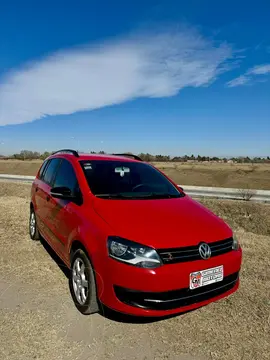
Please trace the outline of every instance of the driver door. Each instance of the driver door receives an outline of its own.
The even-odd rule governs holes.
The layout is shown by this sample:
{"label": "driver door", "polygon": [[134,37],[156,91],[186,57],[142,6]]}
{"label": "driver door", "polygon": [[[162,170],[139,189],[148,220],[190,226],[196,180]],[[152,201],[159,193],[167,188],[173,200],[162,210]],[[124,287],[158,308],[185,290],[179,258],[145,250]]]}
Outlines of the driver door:
{"label": "driver door", "polygon": [[50,223],[52,224],[53,238],[53,246],[56,252],[63,258],[68,261],[68,248],[69,238],[76,234],[80,222],[79,211],[82,202],[80,202],[80,191],[75,171],[72,164],[67,159],[62,159],[61,163],[56,174],[53,187],[66,187],[70,189],[73,194],[78,194],[78,201],[53,198],[51,198],[51,218]]}

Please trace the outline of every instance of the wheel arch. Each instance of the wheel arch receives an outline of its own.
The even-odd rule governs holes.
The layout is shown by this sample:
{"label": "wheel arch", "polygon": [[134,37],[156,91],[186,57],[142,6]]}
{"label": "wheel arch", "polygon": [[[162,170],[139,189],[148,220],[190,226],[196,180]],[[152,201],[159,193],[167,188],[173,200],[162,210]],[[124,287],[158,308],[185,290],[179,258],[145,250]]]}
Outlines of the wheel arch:
{"label": "wheel arch", "polygon": [[74,239],[70,245],[69,252],[69,257],[70,267],[71,265],[72,257],[75,252],[79,249],[83,250],[87,256],[94,270],[95,268],[95,266],[94,266],[92,257],[89,251],[85,245],[84,245],[82,241],[75,239],[75,241]]}
{"label": "wheel arch", "polygon": [[91,262],[92,265],[92,263],[91,258],[89,254],[89,253],[86,248],[81,241],[77,240],[74,240],[71,244],[69,251],[70,262],[72,257],[72,256],[75,252],[76,250],[81,249],[84,251],[89,258]]}

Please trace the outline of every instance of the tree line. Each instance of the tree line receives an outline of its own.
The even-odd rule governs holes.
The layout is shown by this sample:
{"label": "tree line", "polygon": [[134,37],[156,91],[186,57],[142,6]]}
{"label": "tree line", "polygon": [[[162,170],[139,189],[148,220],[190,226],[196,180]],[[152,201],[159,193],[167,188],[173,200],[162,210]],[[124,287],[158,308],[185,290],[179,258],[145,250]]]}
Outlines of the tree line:
{"label": "tree line", "polygon": [[159,162],[157,161],[164,162],[217,162],[221,162],[228,163],[226,162],[245,163],[270,163],[270,158],[269,156],[265,157],[251,157],[253,158],[247,157],[219,157],[215,156],[211,157],[207,156],[203,156],[199,155],[195,156],[192,154],[190,157],[189,155],[179,156],[172,157],[167,155],[152,155],[148,153],[144,154],[144,153],[139,154],[139,155],[144,161],[153,162]]}
{"label": "tree line", "polygon": [[[141,153],[137,155],[147,162],[224,162],[247,163],[270,163],[270,156],[264,157],[229,157],[231,158],[213,156],[213,157],[197,155],[197,156],[193,155],[175,156],[174,157],[167,155],[160,155],[162,154],[155,155],[148,153]],[[43,160],[49,156],[52,152],[46,151],[42,153],[35,151],[23,150],[19,152],[21,153],[16,153],[8,157],[1,157],[4,158],[24,160],[32,160],[39,159]],[[92,154],[105,154],[105,151],[94,152],[96,151],[91,151]]]}

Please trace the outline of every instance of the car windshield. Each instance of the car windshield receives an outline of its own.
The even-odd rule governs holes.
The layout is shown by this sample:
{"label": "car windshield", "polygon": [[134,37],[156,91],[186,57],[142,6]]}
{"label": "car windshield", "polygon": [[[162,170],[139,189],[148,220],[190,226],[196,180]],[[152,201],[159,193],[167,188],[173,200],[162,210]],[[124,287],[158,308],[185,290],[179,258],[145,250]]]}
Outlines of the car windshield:
{"label": "car windshield", "polygon": [[86,161],[80,161],[90,188],[91,192],[97,197],[108,199],[164,199],[180,197],[184,196],[170,181],[157,170],[149,164],[137,162],[125,161],[88,160]]}

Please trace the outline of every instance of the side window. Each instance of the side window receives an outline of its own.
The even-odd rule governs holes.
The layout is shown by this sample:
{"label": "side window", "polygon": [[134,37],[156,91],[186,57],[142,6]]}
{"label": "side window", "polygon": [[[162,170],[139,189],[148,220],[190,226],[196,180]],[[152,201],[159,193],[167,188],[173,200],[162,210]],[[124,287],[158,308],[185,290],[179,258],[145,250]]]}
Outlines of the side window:
{"label": "side window", "polygon": [[67,187],[74,193],[78,191],[78,183],[76,175],[73,167],[71,163],[67,160],[63,159],[61,164],[57,172],[56,177],[54,183],[54,187]]}
{"label": "side window", "polygon": [[44,182],[50,185],[52,185],[55,175],[57,169],[60,161],[60,159],[54,158],[49,163],[44,174],[43,179]]}
{"label": "side window", "polygon": [[46,166],[48,165],[49,161],[50,160],[45,160],[47,161],[44,161],[40,168],[38,175],[38,178],[41,179],[42,179],[45,172]]}

